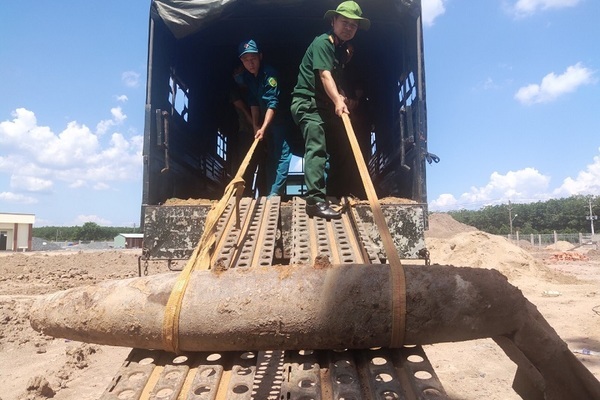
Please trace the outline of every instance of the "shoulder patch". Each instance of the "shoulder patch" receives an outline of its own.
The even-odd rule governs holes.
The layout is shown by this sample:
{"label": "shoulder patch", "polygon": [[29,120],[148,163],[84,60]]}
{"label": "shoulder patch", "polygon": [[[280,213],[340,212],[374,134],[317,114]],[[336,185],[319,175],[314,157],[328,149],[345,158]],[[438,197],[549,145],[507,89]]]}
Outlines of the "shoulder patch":
{"label": "shoulder patch", "polygon": [[277,87],[277,81],[275,77],[269,77],[268,80],[268,84],[272,87],[274,88]]}

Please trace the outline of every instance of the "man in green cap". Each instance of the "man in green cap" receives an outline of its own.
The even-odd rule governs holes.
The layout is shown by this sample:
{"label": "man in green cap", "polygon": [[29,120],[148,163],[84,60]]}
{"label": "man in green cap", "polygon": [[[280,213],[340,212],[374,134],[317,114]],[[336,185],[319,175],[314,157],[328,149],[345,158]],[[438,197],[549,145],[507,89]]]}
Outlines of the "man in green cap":
{"label": "man in green cap", "polygon": [[[341,89],[343,66],[349,58],[348,41],[353,39],[358,29],[368,30],[371,22],[362,16],[362,10],[355,1],[344,1],[334,10],[328,10],[323,18],[331,20],[332,29],[328,32],[316,37],[307,49],[300,65],[297,83],[293,91],[291,110],[294,120],[302,131],[305,142],[305,183],[307,188],[306,199],[306,215],[332,219],[340,218],[342,214],[332,209],[326,198],[326,167],[329,162],[332,172],[342,170],[336,166],[341,162],[340,157],[330,157],[331,151],[328,151],[327,142],[332,143],[341,140],[347,140],[341,118],[342,114],[349,114],[346,98]],[[335,179],[335,175],[328,174],[328,179]]]}

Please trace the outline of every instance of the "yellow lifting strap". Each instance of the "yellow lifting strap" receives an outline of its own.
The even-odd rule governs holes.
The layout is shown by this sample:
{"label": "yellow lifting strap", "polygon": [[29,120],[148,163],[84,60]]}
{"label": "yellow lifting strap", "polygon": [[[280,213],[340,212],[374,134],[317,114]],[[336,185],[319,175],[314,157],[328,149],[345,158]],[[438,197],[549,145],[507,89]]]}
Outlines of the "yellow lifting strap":
{"label": "yellow lifting strap", "polygon": [[374,220],[381,236],[385,252],[388,258],[391,270],[392,284],[391,282],[392,314],[392,334],[390,348],[397,348],[403,346],[405,331],[406,307],[406,286],[404,270],[402,264],[380,206],[378,198],[358,143],[348,114],[342,114],[342,118],[345,128],[353,153],[373,214]]}
{"label": "yellow lifting strap", "polygon": [[178,278],[172,290],[165,309],[162,331],[162,341],[165,349],[179,354],[179,321],[182,302],[192,271],[196,269],[209,269],[215,242],[215,229],[218,221],[225,210],[231,197],[236,193],[236,215],[239,227],[239,202],[244,189],[244,181],[242,177],[251,160],[259,140],[255,139],[239,168],[235,176],[225,189],[223,197],[218,202],[216,206],[211,209],[207,215],[203,233],[195,249]]}

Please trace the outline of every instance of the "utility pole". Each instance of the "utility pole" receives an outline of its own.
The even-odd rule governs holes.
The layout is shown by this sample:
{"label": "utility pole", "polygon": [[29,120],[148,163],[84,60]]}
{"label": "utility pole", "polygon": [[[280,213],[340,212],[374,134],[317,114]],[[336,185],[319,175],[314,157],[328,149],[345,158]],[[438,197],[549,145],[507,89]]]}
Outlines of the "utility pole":
{"label": "utility pole", "polygon": [[590,220],[591,226],[591,232],[592,238],[594,235],[594,220],[598,219],[596,215],[593,215],[592,206],[592,202],[591,197],[588,199],[589,203],[589,216],[586,216],[586,220]]}
{"label": "utility pole", "polygon": [[512,213],[512,207],[510,199],[508,202],[509,219],[510,231],[510,237],[512,241],[513,229],[513,221],[517,216],[519,214],[515,214],[513,218]]}

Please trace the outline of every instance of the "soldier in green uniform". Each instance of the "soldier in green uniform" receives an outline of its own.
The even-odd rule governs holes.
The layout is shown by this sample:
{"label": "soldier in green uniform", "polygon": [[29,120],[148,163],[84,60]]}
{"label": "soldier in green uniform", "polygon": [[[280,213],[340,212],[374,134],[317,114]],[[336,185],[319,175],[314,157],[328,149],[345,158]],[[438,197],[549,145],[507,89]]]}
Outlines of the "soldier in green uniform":
{"label": "soldier in green uniform", "polygon": [[330,204],[326,199],[327,192],[325,171],[327,163],[331,164],[332,170],[336,170],[336,157],[329,157],[327,145],[327,136],[344,137],[344,127],[340,118],[343,113],[350,114],[344,94],[339,88],[342,82],[341,74],[349,53],[347,42],[353,39],[358,29],[368,30],[371,22],[362,16],[362,10],[355,1],[344,1],[334,10],[328,10],[323,17],[331,20],[332,28],[329,32],[316,37],[307,49],[300,65],[297,83],[294,89],[291,107],[292,116],[302,131],[305,142],[305,183],[307,188],[306,199],[307,204],[306,209],[307,215],[329,219],[342,217],[340,213],[332,209]]}

